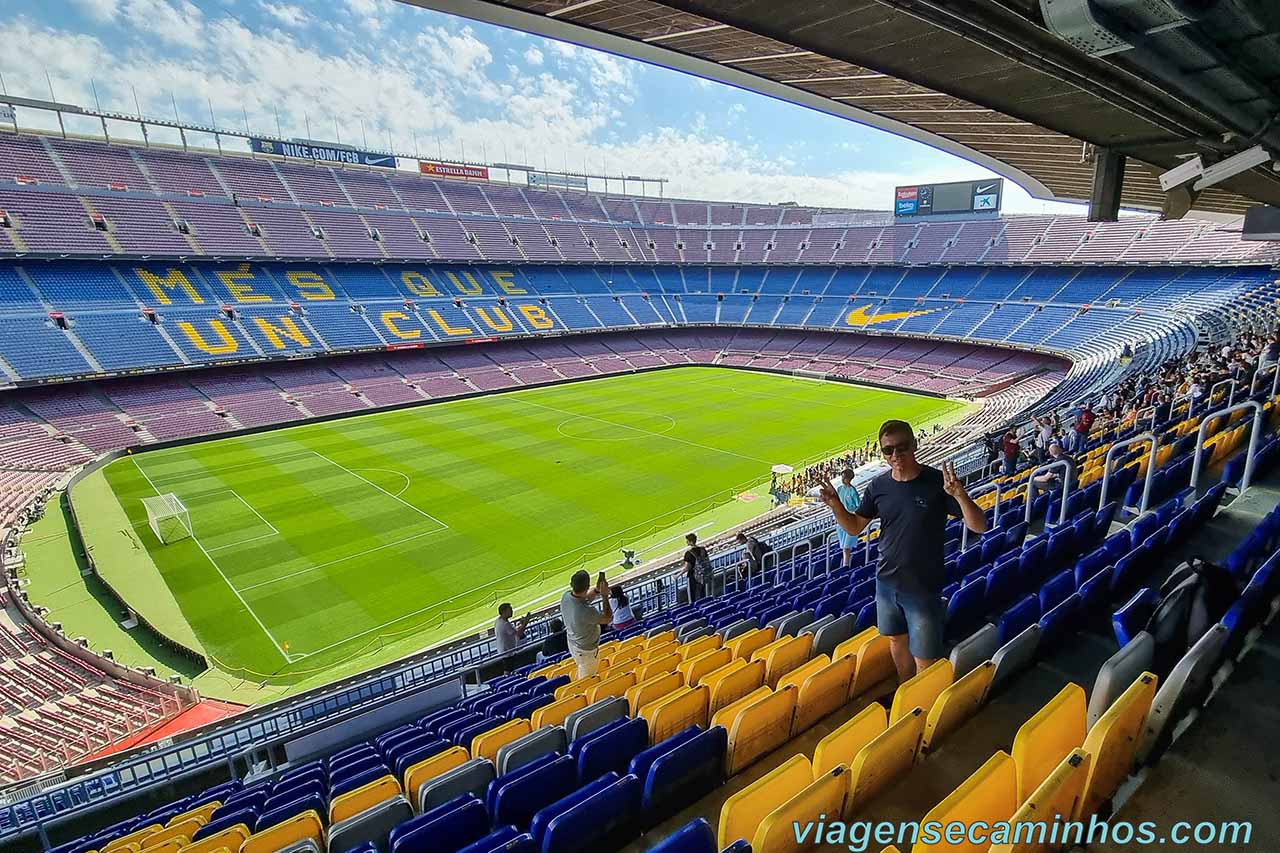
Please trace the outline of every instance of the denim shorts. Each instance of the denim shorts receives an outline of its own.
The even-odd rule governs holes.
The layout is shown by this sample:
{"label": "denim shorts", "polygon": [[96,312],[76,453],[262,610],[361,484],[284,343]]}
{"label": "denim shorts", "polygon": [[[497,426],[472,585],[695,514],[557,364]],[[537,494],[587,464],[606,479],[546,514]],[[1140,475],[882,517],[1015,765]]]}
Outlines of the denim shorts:
{"label": "denim shorts", "polygon": [[908,635],[908,643],[911,654],[918,659],[927,660],[940,659],[943,655],[943,640],[946,611],[941,594],[905,593],[899,590],[892,584],[877,579],[876,586],[876,601],[877,627],[880,634],[887,636]]}

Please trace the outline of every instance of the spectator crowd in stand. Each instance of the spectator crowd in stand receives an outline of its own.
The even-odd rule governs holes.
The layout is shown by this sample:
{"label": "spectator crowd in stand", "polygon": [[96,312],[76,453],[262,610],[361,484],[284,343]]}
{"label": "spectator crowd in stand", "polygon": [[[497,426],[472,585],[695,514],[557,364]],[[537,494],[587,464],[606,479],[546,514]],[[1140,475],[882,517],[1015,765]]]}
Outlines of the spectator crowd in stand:
{"label": "spectator crowd in stand", "polygon": [[1247,332],[1230,344],[1201,347],[1186,356],[1167,360],[1157,371],[1127,377],[1096,399],[1084,402],[1069,424],[1064,425],[1057,411],[1036,415],[1020,428],[1011,427],[1001,435],[991,435],[986,438],[987,462],[992,466],[999,460],[1002,475],[1010,475],[1028,463],[1043,464],[1056,458],[1049,450],[1056,443],[1068,457],[1082,453],[1091,435],[1113,426],[1123,430],[1137,426],[1139,422],[1162,422],[1168,420],[1175,403],[1187,399],[1195,408],[1205,404],[1216,385],[1229,379],[1235,382],[1235,401],[1246,398],[1257,370],[1275,365],[1280,358],[1280,329],[1268,335]]}

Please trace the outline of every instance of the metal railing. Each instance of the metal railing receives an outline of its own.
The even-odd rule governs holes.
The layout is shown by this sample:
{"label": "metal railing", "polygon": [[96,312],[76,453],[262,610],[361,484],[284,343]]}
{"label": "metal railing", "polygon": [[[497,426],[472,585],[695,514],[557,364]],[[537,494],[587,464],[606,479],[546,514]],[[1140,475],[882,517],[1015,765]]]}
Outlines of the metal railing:
{"label": "metal railing", "polygon": [[1122,441],[1113,443],[1105,455],[1102,482],[1098,507],[1099,512],[1107,503],[1111,473],[1111,465],[1118,451],[1136,444],[1150,442],[1150,449],[1143,491],[1139,507],[1139,513],[1145,513],[1148,509],[1156,464],[1158,440],[1154,433],[1146,432]]}
{"label": "metal railing", "polygon": [[1234,405],[1234,398],[1236,391],[1237,383],[1235,379],[1229,377],[1216,382],[1211,386],[1205,399],[1209,405],[1213,405],[1214,400],[1219,388],[1227,385],[1228,389],[1227,406]]}
{"label": "metal railing", "polygon": [[1256,454],[1263,428],[1264,406],[1256,400],[1247,400],[1205,415],[1202,419],[1196,437],[1190,483],[1191,488],[1198,490],[1200,473],[1203,466],[1203,451],[1208,427],[1219,417],[1227,417],[1236,411],[1252,409],[1254,414],[1249,444],[1247,449],[1245,466],[1240,488],[1242,492],[1249,487],[1256,462]]}
{"label": "metal railing", "polygon": [[[980,487],[968,495],[972,499],[994,491],[996,497],[993,510],[992,528],[998,527],[1001,514],[1001,503],[1004,490],[1004,484],[999,482],[993,482]],[[969,527],[961,522],[961,537],[960,550],[963,551],[968,547]]]}
{"label": "metal railing", "polygon": [[1071,463],[1064,459],[1059,459],[1039,466],[1031,471],[1027,479],[1027,496],[1025,502],[1026,508],[1024,520],[1029,524],[1032,520],[1033,511],[1035,500],[1038,496],[1035,479],[1038,475],[1059,469],[1064,472],[1061,478],[1061,485],[1062,495],[1060,503],[1058,525],[1065,524],[1067,513],[1067,500],[1069,489],[1073,484],[1071,474]]}

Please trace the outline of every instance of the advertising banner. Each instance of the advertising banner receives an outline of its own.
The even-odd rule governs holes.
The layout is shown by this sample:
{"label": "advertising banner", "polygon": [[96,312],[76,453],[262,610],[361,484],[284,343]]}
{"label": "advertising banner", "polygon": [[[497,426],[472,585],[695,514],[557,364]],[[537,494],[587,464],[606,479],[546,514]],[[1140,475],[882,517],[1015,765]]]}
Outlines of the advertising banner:
{"label": "advertising banner", "polygon": [[419,167],[421,174],[434,177],[488,180],[490,175],[487,167],[436,161],[419,161]]}
{"label": "advertising banner", "polygon": [[585,177],[572,175],[529,172],[527,176],[527,184],[531,187],[546,189],[569,189],[586,191],[588,187],[588,183]]}
{"label": "advertising banner", "polygon": [[12,124],[16,124],[16,115],[15,108],[10,104],[0,104],[0,122]]}
{"label": "advertising banner", "polygon": [[294,142],[285,142],[250,137],[250,145],[253,152],[324,162],[329,162],[382,167],[387,168],[396,168],[396,159],[393,155],[378,154],[342,147],[336,147]]}

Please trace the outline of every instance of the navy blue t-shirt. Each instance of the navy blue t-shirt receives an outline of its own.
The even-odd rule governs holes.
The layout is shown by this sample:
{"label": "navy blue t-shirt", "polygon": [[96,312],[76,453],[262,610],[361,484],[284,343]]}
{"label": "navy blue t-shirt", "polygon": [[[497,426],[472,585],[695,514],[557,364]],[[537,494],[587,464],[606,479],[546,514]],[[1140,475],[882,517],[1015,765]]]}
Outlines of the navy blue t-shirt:
{"label": "navy blue t-shirt", "polygon": [[909,481],[895,481],[889,471],[875,478],[866,488],[856,514],[868,519],[881,518],[881,530],[878,542],[879,555],[876,578],[903,592],[939,594],[945,583],[945,529],[948,516],[961,516],[960,504],[943,490],[943,473],[937,468],[922,466],[920,473]]}

